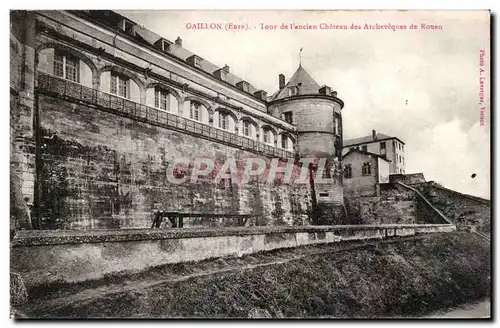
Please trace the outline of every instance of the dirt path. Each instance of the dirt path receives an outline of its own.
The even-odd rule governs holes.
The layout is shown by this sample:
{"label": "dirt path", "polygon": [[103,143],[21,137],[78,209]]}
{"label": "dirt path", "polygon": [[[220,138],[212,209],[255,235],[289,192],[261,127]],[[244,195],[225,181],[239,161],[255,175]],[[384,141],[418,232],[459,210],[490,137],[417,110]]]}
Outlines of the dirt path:
{"label": "dirt path", "polygon": [[467,304],[463,306],[456,308],[450,309],[447,311],[441,311],[434,314],[425,318],[491,318],[491,307],[490,300],[486,299],[478,303]]}
{"label": "dirt path", "polygon": [[[83,286],[76,290],[72,287],[67,289],[63,287],[51,296],[43,295],[38,298],[32,299],[19,310],[18,316],[30,316],[30,313],[52,312],[53,310],[73,304],[83,305],[96,299],[118,293],[134,291],[139,292],[154,287],[166,284],[173,284],[191,279],[243,270],[250,270],[258,267],[281,264],[318,254],[338,252],[361,247],[372,247],[381,242],[366,241],[364,242],[354,242],[350,244],[344,244],[316,245],[299,248],[284,249],[265,253],[254,254],[240,258],[229,258],[208,260],[200,262],[180,264],[181,269],[162,271],[153,270],[136,276],[132,275],[123,277],[114,283],[105,283],[100,286],[87,288]],[[384,242],[397,242],[389,240]],[[177,273],[171,271],[182,271]]]}

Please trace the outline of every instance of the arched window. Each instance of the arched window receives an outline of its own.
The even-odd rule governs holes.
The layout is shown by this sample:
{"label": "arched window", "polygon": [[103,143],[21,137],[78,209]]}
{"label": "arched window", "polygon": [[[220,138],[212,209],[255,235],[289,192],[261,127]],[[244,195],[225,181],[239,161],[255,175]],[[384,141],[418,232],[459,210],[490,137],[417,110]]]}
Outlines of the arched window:
{"label": "arched window", "polygon": [[83,55],[74,53],[73,50],[62,47],[61,48],[50,47],[41,49],[37,54],[38,58],[37,70],[38,71],[53,75],[66,80],[81,84],[88,87],[93,87],[93,67],[89,66],[90,60],[85,57],[85,61]]}
{"label": "arched window", "polygon": [[269,126],[266,126],[262,127],[262,140],[264,143],[274,145],[277,137],[276,132]]}
{"label": "arched window", "polygon": [[288,133],[284,133],[282,134],[281,135],[281,148],[285,149],[289,151],[293,151],[294,149],[294,140]]}
{"label": "arched window", "polygon": [[229,109],[223,108],[217,108],[214,112],[214,117],[213,115],[214,122],[214,126],[215,126],[221,129],[229,131],[233,133],[235,132],[237,128],[237,124],[239,124],[238,120],[235,114],[230,111]]}
{"label": "arched window", "polygon": [[256,122],[252,118],[248,117],[244,117],[242,118],[241,119],[240,130],[241,135],[245,136],[252,139],[256,139],[256,138],[258,134],[258,126]]}

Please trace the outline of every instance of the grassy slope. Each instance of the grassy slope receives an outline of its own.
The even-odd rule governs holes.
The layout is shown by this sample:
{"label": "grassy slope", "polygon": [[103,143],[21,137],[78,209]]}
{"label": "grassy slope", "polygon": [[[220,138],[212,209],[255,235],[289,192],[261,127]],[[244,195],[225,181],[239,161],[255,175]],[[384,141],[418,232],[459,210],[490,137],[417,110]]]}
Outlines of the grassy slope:
{"label": "grassy slope", "polygon": [[133,316],[152,317],[240,317],[257,316],[286,317],[362,317],[407,316],[418,315],[484,298],[490,294],[490,261],[489,246],[475,235],[466,233],[432,235],[421,239],[361,248],[344,252],[323,254],[289,262],[229,273],[211,275],[174,283],[169,283],[136,292],[118,293],[99,298],[83,304],[69,304],[50,313],[36,314],[61,317],[129,317]]}

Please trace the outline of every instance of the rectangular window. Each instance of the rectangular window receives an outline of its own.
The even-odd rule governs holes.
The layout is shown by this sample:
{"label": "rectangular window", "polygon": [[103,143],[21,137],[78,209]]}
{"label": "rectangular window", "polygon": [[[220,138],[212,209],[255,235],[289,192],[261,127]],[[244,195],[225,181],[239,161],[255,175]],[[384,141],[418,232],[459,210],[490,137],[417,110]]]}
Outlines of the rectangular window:
{"label": "rectangular window", "polygon": [[337,116],[335,116],[334,121],[334,134],[339,135],[341,135],[339,128],[339,120]]}
{"label": "rectangular window", "polygon": [[282,135],[281,145],[283,149],[288,149],[288,140],[287,140],[288,138],[287,137]]}
{"label": "rectangular window", "polygon": [[380,142],[380,155],[384,156],[385,158],[386,154],[386,143],[384,142]]}
{"label": "rectangular window", "polygon": [[64,78],[64,56],[56,52],[54,56],[54,75]]}
{"label": "rectangular window", "polygon": [[247,121],[243,121],[243,134],[246,136],[250,136],[250,123]]}
{"label": "rectangular window", "polygon": [[219,127],[225,130],[227,130],[229,129],[228,118],[228,114],[224,113],[219,113]]}
{"label": "rectangular window", "polygon": [[54,75],[58,76],[65,79],[78,83],[79,83],[79,59],[72,56],[59,51],[55,51],[54,56]]}
{"label": "rectangular window", "polygon": [[195,102],[190,102],[190,118],[194,120],[199,121],[200,119],[200,104],[199,104]]}
{"label": "rectangular window", "polygon": [[362,148],[362,150],[363,152],[367,152],[367,145],[363,145]]}
{"label": "rectangular window", "polygon": [[348,164],[344,166],[344,178],[352,178],[352,165],[350,164]]}
{"label": "rectangular window", "polygon": [[131,22],[127,20],[123,20],[123,22],[122,29],[127,33],[132,33],[133,31],[134,24]]}
{"label": "rectangular window", "polygon": [[292,124],[293,122],[293,114],[290,110],[290,112],[285,112],[284,115],[284,120],[288,123]]}
{"label": "rectangular window", "polygon": [[201,60],[202,62],[201,58],[200,58],[196,56],[194,58],[194,65],[197,67],[201,67]]}
{"label": "rectangular window", "polygon": [[160,88],[156,88],[155,91],[155,107],[164,110],[168,111],[169,109],[169,95],[168,91],[165,90]]}
{"label": "rectangular window", "polygon": [[129,98],[130,94],[129,93],[129,79],[125,76],[114,73],[111,73],[111,85],[110,92],[124,98]]}
{"label": "rectangular window", "polygon": [[270,143],[270,140],[269,135],[270,131],[268,130],[264,130],[263,135],[263,142],[266,143]]}
{"label": "rectangular window", "polygon": [[327,193],[319,193],[319,197],[329,197],[329,194]]}
{"label": "rectangular window", "polygon": [[371,175],[371,163],[367,162],[365,162],[362,167],[362,174],[366,176],[367,175]]}

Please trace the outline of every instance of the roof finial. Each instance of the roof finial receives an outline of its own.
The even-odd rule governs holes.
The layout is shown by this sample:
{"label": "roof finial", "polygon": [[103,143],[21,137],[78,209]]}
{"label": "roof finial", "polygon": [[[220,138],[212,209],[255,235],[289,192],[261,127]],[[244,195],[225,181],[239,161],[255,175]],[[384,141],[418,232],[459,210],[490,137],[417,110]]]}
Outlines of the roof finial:
{"label": "roof finial", "polygon": [[301,54],[303,49],[301,46],[299,53],[299,67],[301,67]]}

